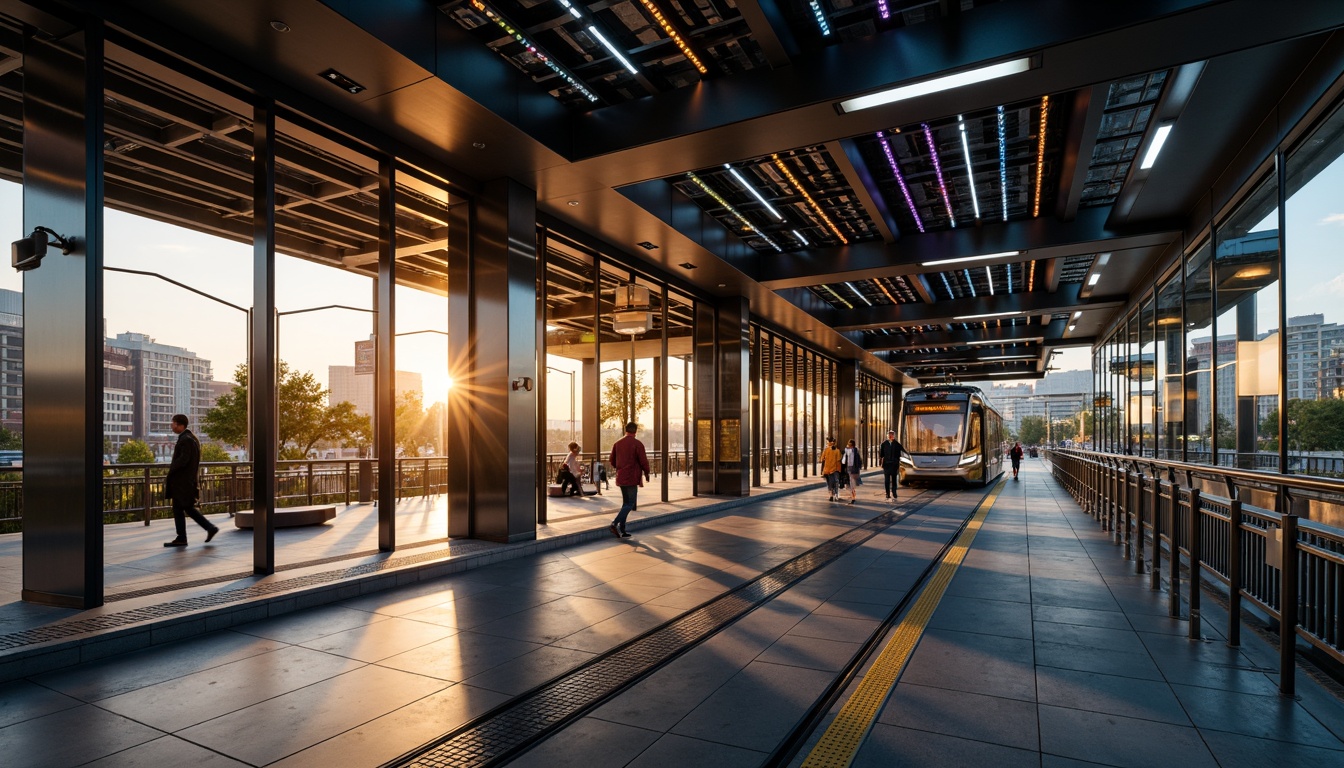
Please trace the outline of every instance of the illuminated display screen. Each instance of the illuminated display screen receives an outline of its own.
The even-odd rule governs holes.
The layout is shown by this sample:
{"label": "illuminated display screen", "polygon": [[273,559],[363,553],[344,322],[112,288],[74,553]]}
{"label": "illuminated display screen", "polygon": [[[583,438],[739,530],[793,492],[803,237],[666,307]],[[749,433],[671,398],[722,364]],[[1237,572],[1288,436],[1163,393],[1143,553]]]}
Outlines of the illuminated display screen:
{"label": "illuminated display screen", "polygon": [[964,404],[956,403],[908,403],[908,413],[953,413],[962,412],[965,408]]}

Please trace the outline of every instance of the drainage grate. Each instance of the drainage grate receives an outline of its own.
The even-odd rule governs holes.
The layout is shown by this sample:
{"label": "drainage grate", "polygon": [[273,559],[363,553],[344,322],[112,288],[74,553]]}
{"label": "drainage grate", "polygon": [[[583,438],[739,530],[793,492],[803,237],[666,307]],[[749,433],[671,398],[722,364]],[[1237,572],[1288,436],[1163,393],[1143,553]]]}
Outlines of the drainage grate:
{"label": "drainage grate", "polygon": [[395,557],[380,561],[291,579],[273,581],[111,614],[49,625],[0,636],[0,651],[121,627],[144,621],[164,618],[205,608],[214,607],[359,576],[408,565],[464,554],[464,548],[473,551],[503,546],[488,542],[464,542],[467,548],[456,544],[447,548],[404,557]]}
{"label": "drainage grate", "polygon": [[726,594],[600,656],[577,669],[543,685],[431,743],[385,765],[421,768],[462,768],[489,765],[520,752],[560,726],[586,712],[725,627],[774,596],[940,496],[936,494],[905,509],[889,511],[766,572]]}

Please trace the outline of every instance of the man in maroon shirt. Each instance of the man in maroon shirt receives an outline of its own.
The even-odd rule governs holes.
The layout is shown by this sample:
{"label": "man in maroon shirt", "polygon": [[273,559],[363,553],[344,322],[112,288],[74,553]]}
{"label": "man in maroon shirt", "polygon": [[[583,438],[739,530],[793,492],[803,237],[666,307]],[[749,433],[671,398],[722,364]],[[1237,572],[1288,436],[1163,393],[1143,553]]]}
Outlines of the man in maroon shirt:
{"label": "man in maroon shirt", "polygon": [[617,516],[608,529],[618,538],[629,538],[630,534],[626,530],[626,521],[629,513],[637,507],[637,493],[644,480],[649,479],[650,469],[644,445],[634,436],[638,428],[636,423],[630,422],[625,425],[625,436],[613,445],[610,462],[616,471],[616,484],[621,491],[623,504]]}

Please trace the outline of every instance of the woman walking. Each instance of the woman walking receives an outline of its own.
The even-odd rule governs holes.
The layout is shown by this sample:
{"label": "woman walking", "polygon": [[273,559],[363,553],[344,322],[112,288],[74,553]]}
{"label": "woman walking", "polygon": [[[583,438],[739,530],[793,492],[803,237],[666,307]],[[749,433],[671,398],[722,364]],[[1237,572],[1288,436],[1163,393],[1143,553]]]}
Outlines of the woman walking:
{"label": "woman walking", "polygon": [[862,468],[862,460],[854,439],[850,439],[844,451],[844,463],[849,476],[850,499],[848,504],[854,504]]}
{"label": "woman walking", "polygon": [[821,472],[826,481],[829,493],[829,502],[838,502],[838,487],[841,470],[841,451],[837,448],[833,437],[826,437],[826,447],[822,450],[820,458],[822,463]]}

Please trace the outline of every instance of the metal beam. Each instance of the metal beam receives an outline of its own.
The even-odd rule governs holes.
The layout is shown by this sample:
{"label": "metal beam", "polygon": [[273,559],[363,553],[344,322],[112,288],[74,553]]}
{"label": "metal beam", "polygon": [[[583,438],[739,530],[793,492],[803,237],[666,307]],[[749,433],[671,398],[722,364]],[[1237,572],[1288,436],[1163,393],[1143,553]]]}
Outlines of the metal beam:
{"label": "metal beam", "polygon": [[960,299],[929,305],[889,305],[836,310],[813,314],[822,322],[838,331],[878,329],[882,327],[980,322],[996,318],[965,319],[997,313],[1017,313],[1021,315],[1044,315],[1069,312],[1082,308],[1091,309],[1107,309],[1123,307],[1129,299],[1125,296],[1094,297],[1085,299],[1079,297],[1080,283],[1062,286],[1058,293],[1007,294]]}
{"label": "metal beam", "polygon": [[857,197],[863,209],[874,223],[884,242],[890,243],[896,240],[899,235],[899,227],[887,208],[884,200],[855,143],[851,138],[845,140],[828,142],[825,146],[831,157],[833,162]]}
{"label": "metal beam", "polygon": [[863,243],[835,248],[774,255],[756,269],[753,276],[765,287],[775,290],[849,280],[861,280],[892,276],[943,272],[952,267],[943,265],[923,266],[928,262],[997,253],[1026,252],[985,261],[974,262],[976,266],[1056,258],[1084,253],[1166,245],[1181,236],[1179,230],[1163,227],[1151,230],[1110,230],[1106,224],[1109,208],[1084,209],[1074,221],[1062,222],[1042,218],[985,225],[975,228],[929,233],[890,244]]}
{"label": "metal beam", "polygon": [[791,63],[792,55],[797,54],[797,44],[788,25],[774,0],[738,0],[737,7],[751,32],[752,36],[761,47],[771,67],[777,69],[784,67]]}
{"label": "metal beam", "polygon": [[1109,92],[1109,83],[1078,90],[1075,94],[1072,112],[1069,119],[1063,148],[1056,199],[1056,218],[1062,221],[1070,221],[1077,215]]}

